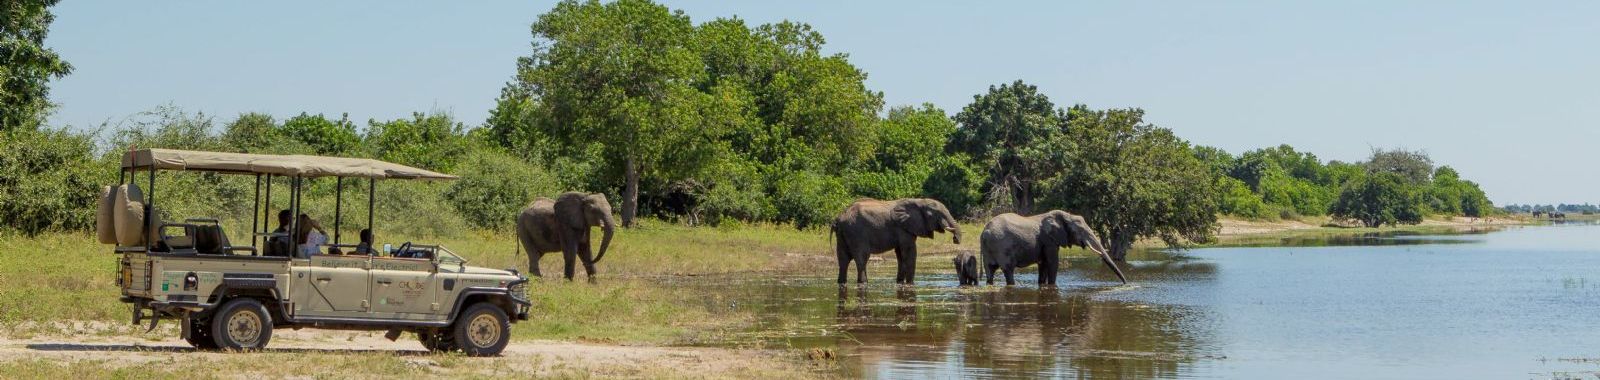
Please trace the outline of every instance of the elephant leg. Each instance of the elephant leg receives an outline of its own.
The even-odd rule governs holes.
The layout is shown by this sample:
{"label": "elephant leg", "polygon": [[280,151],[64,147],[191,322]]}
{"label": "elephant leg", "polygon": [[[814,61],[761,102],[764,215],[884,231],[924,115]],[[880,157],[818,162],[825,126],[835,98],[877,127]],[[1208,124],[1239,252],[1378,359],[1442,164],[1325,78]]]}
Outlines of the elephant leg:
{"label": "elephant leg", "polygon": [[529,254],[529,271],[533,277],[543,277],[540,268],[539,263],[542,257],[543,253],[541,252],[534,252],[530,251]]}
{"label": "elephant leg", "polygon": [[1046,285],[1055,285],[1059,263],[1059,250],[1046,248],[1043,253],[1042,251],[1038,282],[1041,286]]}
{"label": "elephant leg", "polygon": [[839,267],[837,283],[841,285],[847,283],[849,265],[851,261],[851,254],[842,236],[836,238],[836,257]]}
{"label": "elephant leg", "polygon": [[1015,265],[1009,263],[1002,266],[1003,275],[1007,286],[1015,285],[1014,277]]}
{"label": "elephant leg", "polygon": [[850,263],[850,260],[842,255],[838,259],[838,265],[839,269],[838,274],[837,283],[842,285],[847,282],[848,276],[848,271]]}
{"label": "elephant leg", "polygon": [[895,283],[900,284],[904,283],[905,267],[906,260],[905,257],[905,253],[902,247],[896,246],[894,249],[896,260],[896,272]]}
{"label": "elephant leg", "polygon": [[867,281],[867,277],[865,274],[867,263],[867,254],[856,254],[853,260],[854,260],[857,268],[857,284],[865,284]]}
{"label": "elephant leg", "polygon": [[578,248],[578,256],[582,263],[586,272],[587,276],[592,282],[597,274],[593,258],[590,247],[586,244],[580,244]]}
{"label": "elephant leg", "polygon": [[901,262],[901,268],[905,273],[903,283],[909,285],[914,284],[914,277],[916,268],[918,252],[913,240],[904,250],[904,256]]}
{"label": "elephant leg", "polygon": [[1000,266],[998,265],[987,265],[986,271],[987,273],[987,285],[994,285],[995,275],[996,270],[998,270]]}

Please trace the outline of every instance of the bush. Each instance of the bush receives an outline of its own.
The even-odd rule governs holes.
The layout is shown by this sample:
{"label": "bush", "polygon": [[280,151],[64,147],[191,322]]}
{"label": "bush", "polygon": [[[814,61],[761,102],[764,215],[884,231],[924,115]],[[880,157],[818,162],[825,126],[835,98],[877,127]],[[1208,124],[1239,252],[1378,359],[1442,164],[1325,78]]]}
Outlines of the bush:
{"label": "bush", "polygon": [[93,228],[100,186],[110,184],[114,179],[108,180],[106,174],[115,171],[99,168],[95,159],[93,142],[88,135],[74,133],[64,130],[31,130],[20,129],[0,134],[0,195],[0,217],[7,221],[6,228],[31,235],[50,230],[80,230]]}
{"label": "bush", "polygon": [[850,202],[851,198],[846,189],[837,177],[810,172],[794,172],[782,176],[775,183],[774,205],[777,213],[777,221],[793,224],[796,228],[803,229],[829,224],[834,217]]}
{"label": "bush", "polygon": [[502,229],[512,225],[518,212],[539,196],[550,196],[558,192],[556,179],[541,168],[497,150],[481,149],[474,151],[462,160],[457,174],[460,178],[451,185],[444,195],[456,212],[469,223],[479,228]]}

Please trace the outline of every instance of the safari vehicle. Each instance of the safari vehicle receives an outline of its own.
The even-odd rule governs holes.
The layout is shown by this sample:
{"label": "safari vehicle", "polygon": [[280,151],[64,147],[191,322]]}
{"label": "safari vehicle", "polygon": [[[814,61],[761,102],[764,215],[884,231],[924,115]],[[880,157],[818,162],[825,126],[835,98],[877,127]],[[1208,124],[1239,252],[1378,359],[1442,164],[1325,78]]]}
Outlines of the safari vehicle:
{"label": "safari vehicle", "polygon": [[[373,254],[329,254],[335,247],[350,253],[356,245],[340,244],[345,181],[367,179],[367,226],[372,226],[375,189],[379,179],[452,180],[453,176],[377,160],[318,156],[245,154],[157,149],[131,150],[122,159],[118,189],[127,189],[136,180],[147,179],[148,201],[130,202],[129,210],[141,211],[140,244],[118,246],[121,300],[132,305],[132,323],[149,320],[151,330],[163,318],[182,320],[182,338],[199,349],[258,349],[266,347],[275,328],[388,330],[387,338],[395,340],[404,332],[415,332],[427,350],[460,351],[473,356],[498,355],[509,341],[511,323],[528,319],[527,279],[514,269],[498,270],[469,266],[467,260],[443,246],[405,243],[393,250],[379,249]],[[216,218],[193,218],[178,222],[161,222],[153,206],[158,198],[157,173],[177,171],[204,172],[255,176],[255,193],[248,245],[233,245]],[[284,232],[272,233],[268,225],[279,213],[273,211],[273,180],[288,184],[286,203],[291,215],[301,215],[302,186],[308,179],[334,177],[337,184],[332,242],[309,253]],[[286,231],[297,231],[299,218],[293,218]],[[292,249],[269,249],[274,244]]]}

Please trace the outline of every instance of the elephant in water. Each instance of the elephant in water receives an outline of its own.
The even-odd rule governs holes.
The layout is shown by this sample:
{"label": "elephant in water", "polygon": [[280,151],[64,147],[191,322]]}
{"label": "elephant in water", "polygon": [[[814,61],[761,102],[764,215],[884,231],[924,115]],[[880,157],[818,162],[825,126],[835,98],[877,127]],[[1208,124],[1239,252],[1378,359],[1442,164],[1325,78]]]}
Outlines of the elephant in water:
{"label": "elephant in water", "polygon": [[[596,274],[594,264],[599,262],[606,253],[615,229],[611,207],[603,194],[587,194],[574,192],[560,194],[556,199],[540,198],[520,213],[516,221],[516,230],[520,243],[529,254],[529,270],[532,275],[542,277],[539,262],[544,253],[559,251],[563,253],[565,278],[570,280],[574,277],[576,260],[581,259],[588,276],[592,280]],[[598,254],[591,258],[590,227],[601,226],[603,235]]]}
{"label": "elephant in water", "polygon": [[978,285],[979,279],[978,262],[978,258],[970,252],[962,251],[955,256],[953,260],[959,281],[959,285],[963,286],[972,285]]}
{"label": "elephant in water", "polygon": [[839,269],[838,284],[846,283],[849,265],[853,260],[857,265],[857,283],[866,283],[865,269],[869,255],[895,250],[898,265],[896,283],[905,284],[913,283],[917,254],[915,242],[918,237],[932,238],[935,232],[950,232],[953,236],[953,241],[959,245],[961,234],[956,221],[943,204],[937,200],[920,198],[910,198],[893,201],[861,199],[854,202],[832,222],[831,227],[835,242]]}
{"label": "elephant in water", "polygon": [[988,284],[994,284],[994,271],[1002,268],[1007,286],[1014,284],[1014,269],[1040,263],[1038,284],[1043,285],[1055,285],[1060,265],[1059,248],[1065,246],[1079,246],[1087,248],[1099,254],[1103,262],[1126,284],[1126,278],[1108,254],[1097,236],[1082,217],[1059,210],[1054,210],[1027,218],[1011,212],[991,218],[982,232],[980,243]]}

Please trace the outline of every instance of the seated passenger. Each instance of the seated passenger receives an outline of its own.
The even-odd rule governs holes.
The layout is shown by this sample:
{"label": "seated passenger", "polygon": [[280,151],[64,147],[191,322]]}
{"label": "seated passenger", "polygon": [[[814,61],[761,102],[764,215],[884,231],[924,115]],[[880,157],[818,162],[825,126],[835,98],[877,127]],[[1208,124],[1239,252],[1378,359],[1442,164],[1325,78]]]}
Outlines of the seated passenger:
{"label": "seated passenger", "polygon": [[305,258],[320,252],[322,245],[327,244],[327,236],[325,230],[314,220],[305,214],[299,215],[297,241],[300,244],[298,257]]}
{"label": "seated passenger", "polygon": [[377,252],[372,247],[373,237],[370,229],[362,229],[359,233],[360,242],[353,248],[353,254],[368,255],[373,255]]}
{"label": "seated passenger", "polygon": [[279,227],[272,232],[267,239],[264,251],[264,256],[280,256],[285,257],[290,256],[290,251],[292,251],[292,246],[288,232],[289,226],[291,222],[292,213],[288,210],[281,210],[278,214]]}

